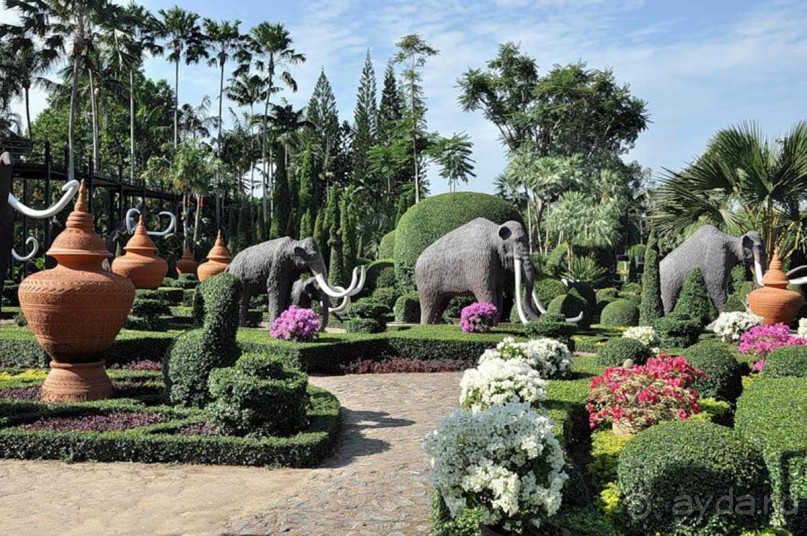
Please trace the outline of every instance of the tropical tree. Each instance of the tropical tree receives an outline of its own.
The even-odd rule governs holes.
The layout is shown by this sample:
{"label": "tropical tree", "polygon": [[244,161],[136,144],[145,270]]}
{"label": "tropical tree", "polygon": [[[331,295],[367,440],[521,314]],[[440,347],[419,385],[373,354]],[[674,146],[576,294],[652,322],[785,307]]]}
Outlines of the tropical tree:
{"label": "tropical tree", "polygon": [[655,211],[652,217],[653,226],[661,236],[685,236],[702,224],[712,224],[731,234],[739,235],[751,230],[761,232],[769,259],[777,246],[783,258],[805,244],[803,203],[807,189],[807,122],[799,122],[784,136],[775,140],[767,139],[755,123],[746,123],[721,130],[710,140],[704,154],[681,171],[675,172],[666,170],[662,184],[653,197]]}
{"label": "tropical tree", "polygon": [[370,169],[368,153],[374,143],[377,132],[377,119],[376,84],[375,75],[370,54],[368,49],[360,80],[354,113],[354,131],[352,152],[353,158],[353,175],[356,182],[362,184],[366,182]]}
{"label": "tropical tree", "polygon": [[[255,105],[263,100],[263,93],[261,77],[255,74],[250,74],[248,71],[240,70],[229,80],[227,91],[227,97],[234,101],[240,106],[248,107],[249,110],[241,119],[240,125],[248,131],[251,144],[254,140],[254,128],[256,120]],[[254,191],[255,182],[254,175],[255,167],[254,162],[250,167],[250,184],[249,189],[251,198]]]}
{"label": "tropical tree", "polygon": [[204,19],[204,30],[208,41],[214,48],[213,54],[208,61],[208,66],[218,66],[220,73],[218,103],[217,128],[217,156],[221,158],[221,152],[223,117],[223,102],[225,94],[224,84],[225,76],[225,67],[228,61],[232,60],[241,49],[243,44],[243,38],[239,30],[240,21],[223,21],[219,22],[209,19]]}
{"label": "tropical tree", "polygon": [[167,59],[175,65],[175,78],[174,91],[175,95],[174,112],[174,147],[179,145],[179,94],[180,62],[184,61],[186,65],[197,63],[203,58],[207,58],[206,39],[199,24],[199,15],[185,10],[177,6],[167,10],[162,9],[158,12],[160,16],[158,31],[158,36],[164,39],[164,47],[168,52]]}
{"label": "tropical tree", "polygon": [[413,158],[414,184],[415,188],[415,203],[419,202],[421,186],[419,156],[419,138],[422,138],[425,131],[425,106],[423,102],[421,82],[422,78],[422,69],[425,65],[427,58],[439,54],[438,50],[428,45],[419,34],[409,34],[400,39],[396,45],[398,50],[394,56],[395,63],[402,64],[403,68],[402,74],[408,94],[408,119],[410,123],[411,143]]}
{"label": "tropical tree", "polygon": [[469,177],[475,177],[474,168],[474,161],[471,157],[473,144],[466,133],[455,133],[451,137],[445,138],[438,135],[432,136],[431,142],[427,151],[429,155],[440,167],[440,176],[448,181],[450,191],[454,193],[458,182],[468,183]]}

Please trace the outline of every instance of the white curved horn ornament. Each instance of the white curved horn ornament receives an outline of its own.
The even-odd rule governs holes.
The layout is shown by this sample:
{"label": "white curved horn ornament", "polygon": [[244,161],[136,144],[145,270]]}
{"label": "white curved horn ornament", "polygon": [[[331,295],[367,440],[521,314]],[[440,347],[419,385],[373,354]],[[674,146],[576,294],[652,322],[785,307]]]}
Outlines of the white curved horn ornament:
{"label": "white curved horn ornament", "polygon": [[756,283],[760,286],[764,286],[763,279],[763,269],[761,264],[759,260],[755,259],[754,262],[754,274]]}
{"label": "white curved horn ornament", "polygon": [[[160,216],[166,216],[170,218],[170,222],[167,228],[162,231],[147,231],[147,235],[155,237],[165,237],[172,233],[176,226],[176,216],[172,213],[168,211],[162,211],[157,214]],[[127,230],[130,234],[133,233],[136,226],[136,219],[135,215],[139,217],[141,214],[139,210],[135,208],[132,208],[127,211],[125,219]]]}
{"label": "white curved horn ornament", "polygon": [[[357,286],[354,290],[346,295],[338,306],[329,308],[329,312],[336,314],[341,314],[346,311],[351,303],[351,297],[356,295],[362,290],[366,280],[366,270],[363,266],[360,272],[359,279]],[[341,292],[344,292],[344,288],[340,286],[336,286],[335,289]]]}
{"label": "white curved horn ornament", "polygon": [[11,253],[14,259],[19,262],[26,262],[31,260],[37,253],[39,249],[39,245],[37,240],[34,236],[29,236],[26,240],[25,245],[32,244],[32,248],[31,252],[24,256],[20,256],[12,247]]}
{"label": "white curved horn ornament", "polygon": [[802,285],[807,284],[807,275],[799,278],[790,278],[795,274],[804,270],[807,269],[807,265],[803,265],[792,269],[787,272],[787,276],[790,284],[797,285]]}
{"label": "white curved horn ornament", "polygon": [[[322,291],[330,297],[338,299],[354,295],[362,289],[364,281],[366,280],[366,270],[364,266],[353,269],[351,284],[348,288],[340,291],[335,288],[330,286],[321,273],[313,274]],[[361,275],[358,274],[360,270]]]}
{"label": "white curved horn ornament", "polygon": [[8,194],[8,202],[11,207],[26,216],[37,219],[43,219],[52,217],[66,207],[75,195],[79,188],[79,183],[76,179],[68,182],[62,187],[62,191],[65,192],[59,200],[49,208],[41,210],[33,209],[23,204],[11,193]]}
{"label": "white curved horn ornament", "polygon": [[517,311],[520,320],[523,324],[527,324],[529,321],[523,310],[522,298],[521,275],[521,260],[516,257],[514,260],[515,286],[515,299]]}

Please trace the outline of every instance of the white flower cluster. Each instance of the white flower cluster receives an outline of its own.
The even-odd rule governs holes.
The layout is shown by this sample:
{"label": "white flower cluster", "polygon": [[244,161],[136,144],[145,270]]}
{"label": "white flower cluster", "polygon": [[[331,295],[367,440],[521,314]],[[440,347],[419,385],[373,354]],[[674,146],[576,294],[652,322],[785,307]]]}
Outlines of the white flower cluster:
{"label": "white flower cluster", "polygon": [[533,339],[526,342],[517,342],[511,337],[506,337],[493,349],[486,350],[479,359],[480,365],[489,359],[501,359],[505,360],[518,359],[526,361],[543,378],[548,379],[565,377],[569,375],[572,363],[570,351],[566,345],[554,339],[544,338]]}
{"label": "white flower cluster", "polygon": [[656,332],[653,327],[647,326],[639,326],[635,327],[630,327],[623,332],[622,336],[625,338],[629,338],[634,339],[649,347],[655,347],[659,345],[660,341]]}
{"label": "white flower cluster", "polygon": [[553,422],[545,413],[535,411],[528,403],[508,403],[491,407],[481,412],[468,412],[457,410],[442,420],[440,428],[426,437],[424,448],[432,457],[432,484],[441,495],[454,518],[467,508],[480,508],[483,514],[483,523],[498,524],[504,521],[507,530],[520,530],[520,523],[511,521],[515,517],[530,519],[535,528],[559,510],[562,499],[562,489],[568,477],[564,471],[564,453],[553,433]]}
{"label": "white flower cluster", "polygon": [[488,358],[480,363],[477,368],[466,370],[461,380],[460,406],[475,412],[485,409],[495,404],[503,404],[511,402],[525,402],[537,407],[538,403],[546,398],[547,381],[523,359],[515,359],[505,360],[497,358]]}
{"label": "white flower cluster", "polygon": [[798,337],[805,338],[807,338],[807,318],[803,318],[799,320],[799,321],[797,333]]}
{"label": "white flower cluster", "polygon": [[723,341],[738,341],[743,334],[756,326],[761,324],[762,318],[752,313],[746,312],[725,312],[720,314],[714,322],[712,326],[713,331],[722,338]]}

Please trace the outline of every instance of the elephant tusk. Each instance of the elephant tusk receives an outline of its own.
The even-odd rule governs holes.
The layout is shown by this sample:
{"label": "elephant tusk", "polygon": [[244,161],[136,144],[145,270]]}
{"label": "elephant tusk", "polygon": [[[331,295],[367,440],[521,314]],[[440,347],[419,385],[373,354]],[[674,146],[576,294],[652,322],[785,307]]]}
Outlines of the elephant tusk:
{"label": "elephant tusk", "polygon": [[792,269],[787,272],[786,277],[790,278],[800,271],[807,269],[807,265],[803,265]]}
{"label": "elephant tusk", "polygon": [[[321,273],[317,274],[313,274],[322,291],[330,297],[338,299],[353,295],[360,291],[363,285],[359,286],[359,268],[355,268],[354,267],[351,284],[346,290],[341,287],[331,287]],[[361,280],[362,282],[366,279],[365,267],[361,266]]]}
{"label": "elephant tusk", "polygon": [[79,188],[79,182],[75,179],[65,184],[62,189],[65,193],[56,203],[47,209],[39,210],[28,207],[22,203],[11,193],[8,194],[8,202],[11,207],[26,216],[37,219],[43,219],[52,217],[66,207],[75,195]]}
{"label": "elephant tusk", "polygon": [[795,285],[802,285],[807,284],[807,277],[802,277],[800,278],[790,279],[788,284]]}
{"label": "elephant tusk", "polygon": [[361,265],[359,275],[359,280],[356,287],[348,296],[354,296],[360,292],[363,288],[366,281],[366,268]]}
{"label": "elephant tusk", "polygon": [[760,286],[764,286],[763,277],[763,269],[761,264],[759,260],[755,258],[754,263],[754,274],[756,283]]}
{"label": "elephant tusk", "polygon": [[[163,216],[167,216],[171,219],[169,225],[164,231],[147,231],[148,236],[161,237],[165,237],[172,233],[176,226],[176,216],[172,213],[168,211],[162,211],[158,215]],[[126,219],[126,224],[127,230],[130,234],[133,233],[136,226],[136,220],[135,215],[140,216],[141,214],[139,210],[135,208],[127,210]]]}
{"label": "elephant tusk", "polygon": [[[329,312],[336,314],[341,314],[345,312],[351,303],[351,295],[345,295],[343,300],[338,306],[329,308]],[[334,288],[341,291],[344,291],[344,287],[338,286]]]}
{"label": "elephant tusk", "polygon": [[543,305],[537,295],[536,291],[534,289],[532,295],[533,302],[534,304],[541,314],[546,314],[547,312],[546,308]]}
{"label": "elephant tusk", "polygon": [[26,255],[22,256],[18,255],[14,249],[12,248],[11,252],[14,259],[20,262],[26,262],[31,260],[38,252],[39,246],[37,239],[33,236],[29,236],[26,240],[25,245],[32,244],[32,251]]}
{"label": "elephant tusk", "polygon": [[514,259],[515,285],[515,298],[517,311],[520,321],[524,324],[528,324],[528,319],[523,310],[521,280],[521,261],[516,256]]}

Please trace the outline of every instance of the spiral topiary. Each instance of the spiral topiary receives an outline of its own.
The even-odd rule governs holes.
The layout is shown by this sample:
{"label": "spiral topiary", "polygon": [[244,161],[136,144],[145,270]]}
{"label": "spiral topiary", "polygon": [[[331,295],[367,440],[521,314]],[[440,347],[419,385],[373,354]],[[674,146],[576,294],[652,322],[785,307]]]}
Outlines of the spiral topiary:
{"label": "spiral topiary", "polygon": [[240,290],[241,284],[236,277],[228,273],[223,273],[206,280],[198,286],[197,292],[199,307],[204,312],[201,328],[186,332],[176,338],[166,354],[163,369],[167,391],[171,403],[176,405],[202,407],[209,401],[207,385],[208,378],[213,369],[230,365],[238,359],[241,351],[236,343]]}

